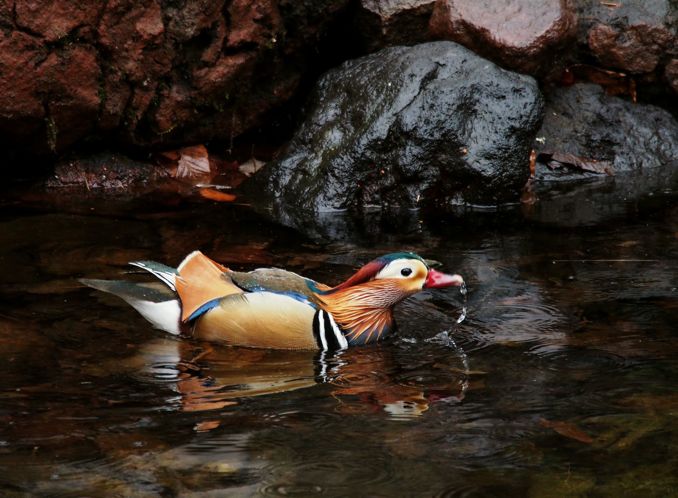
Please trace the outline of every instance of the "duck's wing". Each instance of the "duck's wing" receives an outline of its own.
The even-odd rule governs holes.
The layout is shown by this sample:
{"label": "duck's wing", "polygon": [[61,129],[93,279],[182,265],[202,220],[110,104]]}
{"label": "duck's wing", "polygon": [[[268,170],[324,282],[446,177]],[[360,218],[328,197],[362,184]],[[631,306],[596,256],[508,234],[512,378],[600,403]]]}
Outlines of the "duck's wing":
{"label": "duck's wing", "polygon": [[199,251],[195,251],[186,257],[177,269],[177,275],[175,279],[176,291],[181,302],[182,312],[181,319],[184,323],[193,320],[218,304],[219,300],[231,295],[241,294],[245,292],[231,280],[228,269],[208,258]]}
{"label": "duck's wing", "polygon": [[307,300],[314,307],[320,304],[317,296],[311,288],[313,287],[317,289],[324,290],[330,288],[326,286],[292,272],[276,268],[262,268],[247,272],[241,272],[229,271],[228,275],[237,286],[248,292],[269,292],[288,295],[294,298]]}

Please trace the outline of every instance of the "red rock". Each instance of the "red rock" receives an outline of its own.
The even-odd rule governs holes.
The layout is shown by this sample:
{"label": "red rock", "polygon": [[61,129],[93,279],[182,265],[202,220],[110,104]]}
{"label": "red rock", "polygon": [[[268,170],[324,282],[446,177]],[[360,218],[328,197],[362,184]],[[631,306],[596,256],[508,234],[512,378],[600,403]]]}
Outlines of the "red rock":
{"label": "red rock", "polygon": [[553,57],[571,45],[576,33],[576,16],[573,8],[568,0],[547,0],[540,2],[534,2],[530,0],[480,0],[471,2],[460,0],[437,0],[430,23],[430,30],[434,37],[456,41],[478,53],[507,67],[523,72],[534,74],[550,70],[553,65]]}
{"label": "red rock", "polygon": [[182,2],[176,7],[170,5],[165,8],[166,18],[168,21],[167,30],[168,34],[178,41],[185,41],[190,40],[211,29],[217,23],[223,24],[224,19],[221,13],[224,6],[224,0],[217,1],[207,0],[190,0],[192,1]]}
{"label": "red rock", "polygon": [[37,74],[39,87],[50,88],[50,94],[47,100],[48,144],[53,151],[59,151],[71,145],[84,136],[95,126],[100,104],[98,85],[100,73],[95,50],[91,47],[73,45],[57,52],[52,52],[39,68]]}
{"label": "red rock", "polygon": [[267,0],[256,2],[249,0],[234,0],[228,9],[231,21],[231,30],[228,36],[228,44],[231,48],[247,44],[255,44],[270,47],[276,44],[281,33],[282,20],[275,1]]}
{"label": "red rock", "polygon": [[178,2],[117,0],[72,2],[53,0],[0,0],[0,143],[6,154],[23,157],[60,153],[89,136],[120,145],[178,145],[228,139],[265,122],[271,109],[286,102],[296,92],[303,75],[312,71],[311,59],[317,56],[317,43],[350,0],[327,0],[320,2],[288,0],[185,0]]}
{"label": "red rock", "polygon": [[673,59],[665,66],[665,77],[669,85],[674,92],[678,93],[678,59]]}
{"label": "red rock", "polygon": [[428,25],[436,0],[361,0],[357,18],[358,30],[365,45],[371,50],[389,45],[408,44],[423,42],[429,39]]}
{"label": "red rock", "polygon": [[0,116],[7,119],[14,117],[34,117],[40,120],[44,114],[44,109],[41,98],[35,86],[35,71],[46,57],[46,53],[39,41],[28,35],[15,31],[6,36],[0,30],[0,93],[3,97],[3,105],[0,109]]}
{"label": "red rock", "polygon": [[161,9],[158,3],[153,0],[142,5],[122,0],[113,0],[107,4],[107,8],[100,22],[98,31],[101,45],[110,53],[110,64],[124,73],[126,78],[135,83],[146,83],[167,73],[171,68],[172,58],[170,48],[164,45],[164,28]]}
{"label": "red rock", "polygon": [[596,24],[588,31],[588,44],[592,52],[601,63],[605,66],[619,69],[636,74],[648,73],[654,71],[667,47],[674,39],[667,29],[662,26],[653,26],[645,24],[632,25],[621,29],[605,24]]}
{"label": "red rock", "polygon": [[13,14],[14,0],[0,0],[0,25],[4,25],[11,26],[13,23]]}
{"label": "red rock", "polygon": [[193,81],[195,86],[198,91],[198,97],[206,97],[217,94],[223,95],[224,100],[228,98],[223,92],[246,73],[250,73],[252,64],[256,54],[245,52],[234,55],[221,57],[214,65],[210,67],[197,69],[193,74]]}
{"label": "red rock", "polygon": [[193,106],[191,99],[190,89],[181,84],[176,84],[169,88],[163,88],[159,90],[158,97],[158,104],[155,110],[152,120],[152,125],[155,132],[161,135],[163,135],[171,132],[183,123],[189,122],[196,111]]}
{"label": "red rock", "polygon": [[15,31],[5,36],[0,29],[0,141],[7,140],[8,147],[17,144],[29,148],[29,152],[44,153],[48,151],[46,134],[44,129],[45,109],[43,98],[37,86],[35,73],[46,56],[46,52],[38,40],[26,34]]}
{"label": "red rock", "polygon": [[603,67],[620,70],[635,76],[636,80],[641,83],[660,83],[660,73],[668,74],[663,67],[678,56],[678,45],[675,3],[671,0],[627,0],[609,3],[588,0],[578,2],[577,6],[580,20],[578,42],[581,47],[588,47],[591,55],[595,57]]}
{"label": "red rock", "polygon": [[100,113],[97,128],[104,132],[108,132],[117,128],[122,124],[122,119],[132,93],[130,85],[126,80],[124,73],[119,69],[104,65],[102,69],[109,72],[103,76],[103,83],[100,88],[102,102],[101,100]]}
{"label": "red rock", "polygon": [[87,0],[76,2],[71,2],[59,0],[23,0],[15,2],[16,18],[16,25],[23,29],[40,35],[48,41],[55,41],[67,36],[78,27],[89,25],[95,25],[104,4],[97,0]]}

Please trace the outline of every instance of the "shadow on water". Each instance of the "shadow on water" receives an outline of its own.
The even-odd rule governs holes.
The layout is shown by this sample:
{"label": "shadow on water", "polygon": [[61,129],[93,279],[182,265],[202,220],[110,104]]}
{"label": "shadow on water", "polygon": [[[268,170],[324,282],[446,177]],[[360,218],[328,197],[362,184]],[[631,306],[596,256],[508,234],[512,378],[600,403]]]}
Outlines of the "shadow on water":
{"label": "shadow on water", "polygon": [[[674,196],[664,193],[660,200],[623,206],[613,217],[579,223],[555,223],[517,208],[479,217],[433,217],[415,212],[401,220],[363,221],[363,230],[341,232],[340,239],[306,237],[265,220],[243,206],[218,205],[185,198],[101,201],[61,196],[2,201],[0,220],[0,494],[64,496],[351,495],[387,496],[670,496],[678,493],[678,423],[678,338],[675,327],[678,319],[678,212]],[[316,353],[246,350],[171,338],[153,329],[120,300],[79,286],[77,277],[107,278],[121,275],[128,260],[153,259],[174,264],[196,247],[237,269],[279,265],[329,283],[341,281],[359,265],[383,253],[404,249],[418,252],[465,276],[469,290],[466,300],[455,290],[420,293],[397,308],[398,337],[382,344],[325,357]],[[457,323],[465,303],[468,318]]]}

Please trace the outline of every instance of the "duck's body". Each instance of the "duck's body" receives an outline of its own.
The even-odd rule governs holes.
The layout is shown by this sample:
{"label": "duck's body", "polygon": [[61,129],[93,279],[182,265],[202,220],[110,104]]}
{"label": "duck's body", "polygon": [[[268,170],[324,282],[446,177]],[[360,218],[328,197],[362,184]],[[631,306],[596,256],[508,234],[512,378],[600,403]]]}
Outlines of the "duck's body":
{"label": "duck's body", "polygon": [[196,338],[242,346],[282,349],[311,349],[334,350],[375,342],[386,337],[394,328],[392,307],[408,296],[428,287],[447,287],[464,283],[459,275],[446,275],[429,268],[422,258],[410,253],[398,253],[384,256],[366,265],[347,281],[333,288],[288,271],[273,268],[242,272],[229,270],[196,251],[187,256],[176,270],[155,262],[135,262],[131,264],[149,271],[161,281],[163,285],[120,281],[82,280],[87,285],[119,296],[129,303],[157,328],[176,334],[187,330]]}

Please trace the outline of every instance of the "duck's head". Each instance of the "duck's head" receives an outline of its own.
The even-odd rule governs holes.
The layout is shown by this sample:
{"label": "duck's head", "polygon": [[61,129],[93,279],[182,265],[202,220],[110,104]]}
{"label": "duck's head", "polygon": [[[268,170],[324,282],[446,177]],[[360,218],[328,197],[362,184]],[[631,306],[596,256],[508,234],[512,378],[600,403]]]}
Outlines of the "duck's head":
{"label": "duck's head", "polygon": [[453,286],[461,286],[464,281],[460,275],[448,275],[431,268],[424,259],[413,253],[392,253],[380,257],[365,265],[346,281],[333,288],[315,291],[323,307],[345,332],[350,344],[363,344],[378,340],[394,327],[392,310],[395,305],[407,297],[428,288],[441,288]]}
{"label": "duck's head", "polygon": [[370,290],[387,293],[378,301],[390,307],[401,300],[424,289],[431,288],[440,288],[463,285],[464,281],[460,275],[452,275],[443,273],[430,267],[429,263],[417,254],[406,252],[388,254],[380,257],[365,265],[346,281],[321,293],[325,295],[329,295],[351,291]]}

